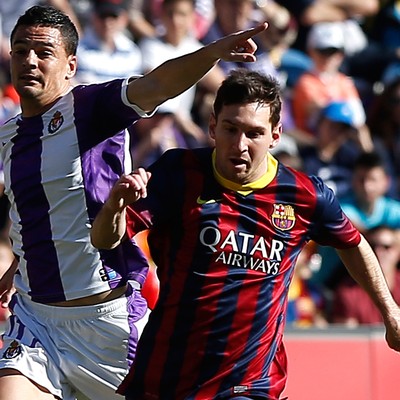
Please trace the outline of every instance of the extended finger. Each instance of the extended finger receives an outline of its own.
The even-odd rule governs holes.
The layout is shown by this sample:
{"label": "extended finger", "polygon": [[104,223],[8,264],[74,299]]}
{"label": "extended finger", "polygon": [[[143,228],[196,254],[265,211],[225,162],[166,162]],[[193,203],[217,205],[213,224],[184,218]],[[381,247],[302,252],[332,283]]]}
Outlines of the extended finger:
{"label": "extended finger", "polygon": [[252,28],[250,28],[241,32],[237,34],[241,39],[245,40],[249,39],[254,36],[262,32],[267,29],[268,25],[267,21],[263,23],[258,25]]}

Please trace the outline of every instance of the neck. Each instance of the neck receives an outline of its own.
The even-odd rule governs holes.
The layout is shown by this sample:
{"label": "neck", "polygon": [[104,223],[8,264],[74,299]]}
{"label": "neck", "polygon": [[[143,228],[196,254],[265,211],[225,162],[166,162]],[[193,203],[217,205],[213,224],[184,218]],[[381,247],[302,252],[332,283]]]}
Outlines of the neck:
{"label": "neck", "polygon": [[40,101],[40,99],[34,98],[21,98],[20,103],[23,117],[32,117],[43,114],[51,108],[52,108],[54,104],[70,90],[69,86],[64,92],[60,93],[55,97],[45,102]]}
{"label": "neck", "polygon": [[369,215],[371,215],[375,207],[376,201],[366,201],[365,198],[360,198],[360,196],[358,196],[357,199],[359,208],[366,214]]}
{"label": "neck", "polygon": [[165,36],[165,39],[167,43],[171,44],[171,45],[176,47],[177,46],[182,42],[183,38],[182,36],[174,34],[168,34],[168,32]]}

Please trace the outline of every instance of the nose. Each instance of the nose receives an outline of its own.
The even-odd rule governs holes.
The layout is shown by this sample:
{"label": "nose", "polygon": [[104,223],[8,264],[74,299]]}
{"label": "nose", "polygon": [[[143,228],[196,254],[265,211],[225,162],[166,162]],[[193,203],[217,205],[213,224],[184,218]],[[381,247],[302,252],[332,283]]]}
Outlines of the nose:
{"label": "nose", "polygon": [[24,64],[32,68],[37,66],[37,56],[34,50],[32,49],[28,51],[25,59]]}
{"label": "nose", "polygon": [[241,133],[239,133],[235,141],[234,146],[241,152],[243,152],[247,150],[247,137],[245,133],[243,132]]}

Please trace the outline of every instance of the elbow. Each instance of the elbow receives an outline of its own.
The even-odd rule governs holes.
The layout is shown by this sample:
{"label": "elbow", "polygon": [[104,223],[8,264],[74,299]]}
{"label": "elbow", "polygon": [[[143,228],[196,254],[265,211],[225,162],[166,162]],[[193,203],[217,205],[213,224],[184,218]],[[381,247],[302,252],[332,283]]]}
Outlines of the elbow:
{"label": "elbow", "polygon": [[91,244],[96,248],[102,250],[110,250],[115,248],[120,242],[118,241],[108,241],[104,240],[104,236],[102,235],[97,235],[92,232],[90,238],[91,240]]}
{"label": "elbow", "polygon": [[102,246],[104,246],[102,242],[96,236],[91,233],[90,238],[92,246],[96,247],[95,248],[101,249],[105,248]]}

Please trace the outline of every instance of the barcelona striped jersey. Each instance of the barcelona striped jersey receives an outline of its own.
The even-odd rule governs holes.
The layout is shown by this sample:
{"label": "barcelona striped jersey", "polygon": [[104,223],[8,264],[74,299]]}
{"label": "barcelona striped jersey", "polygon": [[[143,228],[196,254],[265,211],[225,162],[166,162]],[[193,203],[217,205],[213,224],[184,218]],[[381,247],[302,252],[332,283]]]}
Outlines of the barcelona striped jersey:
{"label": "barcelona striped jersey", "polygon": [[148,196],[127,208],[127,229],[130,237],[140,230],[151,228],[148,239],[151,253],[157,266],[160,283],[159,299],[140,340],[134,365],[120,389],[130,399],[191,400],[222,399],[237,395],[248,395],[277,400],[286,382],[286,357],[282,341],[288,292],[297,256],[307,242],[313,240],[321,244],[343,249],[357,246],[361,236],[343,213],[333,193],[320,179],[303,174],[281,164],[268,154],[268,173],[255,185],[239,186],[222,178],[213,168],[213,149],[182,150],[174,149],[166,152],[150,169],[152,176],[148,185]]}

